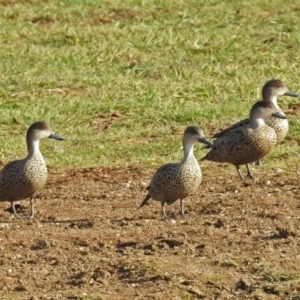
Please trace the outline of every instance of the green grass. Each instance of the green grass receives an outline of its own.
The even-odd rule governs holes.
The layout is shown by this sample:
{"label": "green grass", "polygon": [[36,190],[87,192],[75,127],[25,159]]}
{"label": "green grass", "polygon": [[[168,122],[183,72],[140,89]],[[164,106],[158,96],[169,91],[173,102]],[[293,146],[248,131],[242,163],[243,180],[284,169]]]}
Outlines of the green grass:
{"label": "green grass", "polygon": [[[199,125],[209,137],[218,128],[247,116],[251,105],[259,99],[262,85],[271,78],[281,78],[293,92],[300,92],[298,79],[300,74],[298,49],[300,45],[299,5],[297,1],[261,1],[204,1],[199,0],[181,1],[136,0],[100,1],[93,0],[77,1],[0,0],[0,140],[1,146],[0,159],[7,160],[23,156],[26,150],[24,138],[27,127],[36,120],[50,121],[53,130],[67,138],[66,142],[42,141],[42,150],[49,164],[60,167],[75,166],[81,167],[98,165],[103,166],[135,164],[152,167],[181,157],[181,138],[184,128],[189,125]],[[298,142],[300,138],[299,121],[297,116],[290,116],[290,140],[267,156],[278,164],[288,165],[291,152],[298,152]],[[299,100],[283,97],[278,100],[284,109]],[[204,151],[196,153],[200,158]],[[114,112],[120,117],[113,117]]]}

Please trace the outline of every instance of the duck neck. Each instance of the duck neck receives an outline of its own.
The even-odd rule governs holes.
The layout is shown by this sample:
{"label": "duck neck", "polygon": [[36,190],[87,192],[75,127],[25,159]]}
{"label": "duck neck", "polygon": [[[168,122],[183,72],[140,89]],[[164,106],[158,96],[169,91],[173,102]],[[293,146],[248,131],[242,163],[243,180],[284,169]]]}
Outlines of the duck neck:
{"label": "duck neck", "polygon": [[32,156],[36,155],[40,153],[39,146],[39,140],[34,140],[36,141],[30,141],[32,142],[27,141],[28,156]]}
{"label": "duck neck", "polygon": [[184,146],[184,161],[186,161],[189,157],[193,156],[193,150],[194,144],[192,143],[184,143],[183,148]]}
{"label": "duck neck", "polygon": [[269,96],[263,99],[267,99],[268,100],[263,100],[268,103],[272,103],[275,107],[277,109],[279,109],[279,107],[277,103],[277,96]]}

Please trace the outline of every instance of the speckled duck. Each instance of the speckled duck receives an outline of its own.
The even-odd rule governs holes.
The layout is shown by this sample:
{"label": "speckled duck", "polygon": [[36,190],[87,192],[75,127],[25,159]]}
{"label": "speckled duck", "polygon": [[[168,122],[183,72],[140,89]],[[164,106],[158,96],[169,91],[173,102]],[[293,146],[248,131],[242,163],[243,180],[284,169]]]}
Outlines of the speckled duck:
{"label": "speckled duck", "polygon": [[158,169],[154,175],[148,188],[148,194],[140,206],[141,207],[145,205],[150,198],[161,202],[162,220],[167,218],[165,211],[165,203],[170,205],[179,199],[181,208],[180,213],[183,217],[184,213],[184,199],[191,194],[196,192],[202,180],[202,175],[200,167],[193,153],[193,147],[196,142],[201,142],[210,146],[211,143],[205,139],[205,137],[201,129],[195,126],[191,126],[185,129],[183,137],[184,158],[181,162],[165,164]]}
{"label": "speckled duck", "polygon": [[240,170],[240,165],[246,165],[248,172],[247,177],[253,178],[249,164],[258,160],[267,154],[276,146],[277,140],[277,135],[274,129],[266,124],[265,120],[269,118],[279,118],[286,119],[286,117],[277,111],[277,108],[271,103],[267,104],[263,101],[260,101],[254,104],[250,112],[250,124],[230,130],[214,141],[211,146],[207,146],[212,149],[207,154],[202,160],[209,160],[217,162],[227,162],[235,165],[239,175],[242,180],[244,179]]}
{"label": "speckled duck", "polygon": [[48,124],[44,122],[36,122],[31,125],[27,131],[26,139],[27,143],[28,155],[23,159],[13,161],[7,164],[0,172],[0,201],[10,201],[14,214],[17,219],[21,218],[17,213],[15,207],[15,201],[25,200],[26,198],[30,198],[31,213],[30,213],[29,218],[34,218],[34,207],[33,200],[35,193],[39,191],[45,184],[47,179],[47,167],[44,159],[39,149],[40,140],[44,138],[50,138],[58,140],[65,140],[63,138],[53,132]]}

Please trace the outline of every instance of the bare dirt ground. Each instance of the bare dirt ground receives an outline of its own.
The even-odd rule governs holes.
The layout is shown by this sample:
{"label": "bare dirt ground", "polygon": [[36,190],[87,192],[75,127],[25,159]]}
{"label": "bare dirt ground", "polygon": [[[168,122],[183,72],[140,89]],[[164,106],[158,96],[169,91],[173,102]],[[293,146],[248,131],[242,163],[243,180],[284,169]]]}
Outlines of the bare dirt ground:
{"label": "bare dirt ground", "polygon": [[[0,299],[199,299],[300,299],[300,261],[300,228],[299,221],[300,213],[299,175],[296,170],[279,174],[265,172],[260,167],[255,170],[256,180],[241,182],[232,166],[232,174],[223,174],[221,166],[219,176],[209,175],[208,163],[203,170],[204,176],[201,188],[197,194],[186,200],[186,219],[179,216],[179,201],[165,208],[171,217],[168,221],[160,221],[160,203],[151,200],[148,205],[139,210],[139,206],[145,195],[145,189],[154,170],[144,171],[138,167],[118,168],[58,169],[50,168],[48,185],[36,197],[36,218],[32,220],[15,220],[10,212],[8,203],[0,203]],[[21,203],[20,211],[28,212],[28,201]]]}

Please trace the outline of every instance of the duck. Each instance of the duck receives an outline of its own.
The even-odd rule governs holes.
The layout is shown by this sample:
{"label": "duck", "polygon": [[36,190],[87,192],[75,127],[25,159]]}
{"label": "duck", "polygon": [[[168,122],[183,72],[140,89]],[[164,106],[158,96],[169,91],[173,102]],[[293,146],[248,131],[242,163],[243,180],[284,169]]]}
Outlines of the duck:
{"label": "duck", "polygon": [[24,218],[17,214],[15,207],[15,202],[29,198],[31,211],[29,216],[25,217],[30,219],[34,218],[34,195],[42,189],[46,182],[47,178],[47,166],[39,148],[40,140],[45,138],[49,138],[62,141],[66,139],[54,133],[49,124],[43,121],[39,121],[32,124],[28,129],[26,134],[26,138],[28,154],[25,158],[12,161],[3,167],[0,173],[0,202],[4,202],[6,201],[10,202],[15,218],[18,219]]}
{"label": "duck", "polygon": [[147,188],[148,192],[140,207],[143,207],[151,198],[161,202],[161,219],[164,220],[168,218],[165,211],[165,204],[172,205],[176,200],[180,200],[180,215],[184,217],[184,199],[197,191],[202,180],[202,173],[198,162],[193,153],[194,144],[198,142],[204,143],[206,145],[212,144],[206,139],[202,130],[196,126],[190,126],[185,129],[183,136],[183,149],[184,155],[182,160],[177,163],[170,163],[162,165],[155,173],[150,183],[150,186]]}
{"label": "duck", "polygon": [[247,174],[247,178],[254,178],[250,168],[249,164],[260,159],[269,153],[277,144],[277,135],[274,129],[266,124],[266,119],[275,118],[286,119],[286,116],[282,114],[272,102],[268,103],[264,101],[257,101],[252,107],[250,113],[250,124],[234,128],[226,132],[211,143],[211,145],[206,145],[206,148],[210,148],[210,151],[200,160],[208,160],[216,162],[225,162],[233,164],[236,168],[241,180],[245,180],[241,173],[240,168],[241,165],[246,165],[248,173]]}

